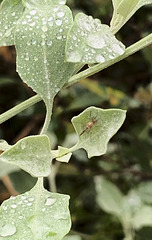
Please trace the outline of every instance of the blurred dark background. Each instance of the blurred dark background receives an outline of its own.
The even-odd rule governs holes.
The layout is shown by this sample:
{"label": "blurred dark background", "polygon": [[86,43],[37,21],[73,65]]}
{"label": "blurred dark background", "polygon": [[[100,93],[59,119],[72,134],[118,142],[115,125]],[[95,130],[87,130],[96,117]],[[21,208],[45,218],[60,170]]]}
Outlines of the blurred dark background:
{"label": "blurred dark background", "polygon": [[[54,103],[53,116],[48,132],[53,146],[56,150],[57,145],[68,145],[75,140],[74,130],[71,124],[71,118],[77,115],[89,106],[94,106],[102,108],[119,108],[127,110],[127,117],[125,122],[119,132],[114,136],[110,142],[107,154],[100,157],[96,157],[88,159],[85,151],[81,150],[74,153],[69,163],[59,165],[56,180],[58,192],[71,195],[70,208],[73,224],[72,231],[77,232],[83,239],[96,240],[119,240],[123,239],[123,233],[121,225],[116,218],[103,212],[96,203],[95,199],[94,176],[99,175],[103,175],[109,180],[117,185],[124,194],[139,184],[147,181],[152,180],[152,71],[152,45],[141,51],[89,78],[85,79],[69,88],[62,90],[55,99]],[[16,105],[31,97],[35,94],[27,85],[22,82],[15,70],[15,64],[16,58],[14,46],[0,48],[0,113],[4,112]],[[20,139],[29,135],[38,134],[45,118],[45,108],[44,103],[40,102],[7,121],[0,126],[0,139],[4,139],[10,144],[14,144]],[[152,28],[152,6],[150,5],[140,9],[127,23],[119,32],[116,36],[127,46],[129,46],[150,33]],[[73,10],[74,16],[77,12],[82,11],[89,15],[100,19],[103,24],[109,24],[112,14],[112,7],[111,0],[68,0],[67,4]],[[21,193],[27,191],[32,187],[36,180],[21,170],[8,176],[16,190]],[[137,233],[136,240],[152,240],[152,228],[144,228]],[[10,195],[4,177],[0,183],[0,202],[8,198]],[[45,185],[49,190],[49,182],[46,178]]]}

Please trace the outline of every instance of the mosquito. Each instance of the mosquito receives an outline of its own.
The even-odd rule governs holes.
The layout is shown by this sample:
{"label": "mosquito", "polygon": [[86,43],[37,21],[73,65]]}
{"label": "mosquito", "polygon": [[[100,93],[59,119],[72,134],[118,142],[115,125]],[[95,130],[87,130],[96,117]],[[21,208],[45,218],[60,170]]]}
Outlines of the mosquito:
{"label": "mosquito", "polygon": [[91,121],[87,123],[84,129],[80,134],[80,136],[84,134],[86,132],[90,131],[94,125],[98,120],[96,117],[93,117]]}

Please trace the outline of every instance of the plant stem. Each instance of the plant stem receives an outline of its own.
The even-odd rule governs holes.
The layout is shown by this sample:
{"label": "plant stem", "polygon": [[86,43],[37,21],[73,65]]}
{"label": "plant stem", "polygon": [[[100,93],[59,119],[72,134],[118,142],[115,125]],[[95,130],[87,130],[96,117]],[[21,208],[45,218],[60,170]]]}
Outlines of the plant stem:
{"label": "plant stem", "polygon": [[12,108],[4,113],[0,115],[0,124],[6,121],[22,111],[33,105],[38,102],[42,100],[40,96],[38,94],[34,96]]}
{"label": "plant stem", "polygon": [[151,44],[152,44],[152,34],[149,34],[149,35],[139,41],[127,48],[124,54],[112,60],[106,62],[102,64],[96,64],[96,65],[85,70],[71,77],[66,86],[68,87],[82,79],[86,78],[108,67],[124,59],[138,51],[146,47]]}
{"label": "plant stem", "polygon": [[[127,48],[124,54],[114,59],[109,61],[102,64],[96,64],[96,65],[85,70],[71,77],[65,87],[68,87],[75,83],[84,78],[86,78],[106,68],[122,60],[140,50],[146,47],[151,44],[152,44],[152,34],[149,34],[149,35],[140,40],[134,44]],[[38,95],[35,96],[25,101],[9,110],[4,113],[0,115],[0,124],[4,122],[22,111],[38,102],[42,100],[40,96]]]}
{"label": "plant stem", "polygon": [[48,107],[47,105],[46,108],[46,114],[45,121],[43,125],[42,129],[40,133],[40,135],[45,134],[46,134],[47,130],[48,129],[51,118],[52,112],[52,105],[54,103],[52,103],[48,105],[50,106]]}

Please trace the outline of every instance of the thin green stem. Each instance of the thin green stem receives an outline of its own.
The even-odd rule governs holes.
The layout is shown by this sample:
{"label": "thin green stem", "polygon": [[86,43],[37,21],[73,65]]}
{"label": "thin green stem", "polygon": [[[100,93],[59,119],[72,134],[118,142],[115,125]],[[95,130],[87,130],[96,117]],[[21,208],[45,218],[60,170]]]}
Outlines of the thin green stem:
{"label": "thin green stem", "polygon": [[4,113],[0,115],[0,124],[6,121],[19,113],[24,110],[38,102],[42,100],[40,96],[38,94],[36,95],[35,96],[28,99],[9,110]]}
{"label": "thin green stem", "polygon": [[46,134],[47,130],[48,129],[51,118],[52,112],[52,102],[49,107],[47,105],[46,109],[47,108],[45,120],[43,127],[40,133],[42,136],[42,134]]}
{"label": "thin green stem", "polygon": [[69,86],[77,82],[82,79],[86,78],[108,67],[124,59],[138,51],[146,47],[151,44],[152,44],[152,34],[149,34],[149,35],[139,41],[127,48],[124,54],[112,60],[106,62],[102,64],[96,64],[95,66],[88,68],[88,69],[81,72],[71,77],[66,86]]}
{"label": "thin green stem", "polygon": [[[127,48],[124,54],[120,56],[115,59],[109,61],[102,64],[98,64],[83,71],[71,77],[65,87],[68,87],[75,83],[84,78],[86,78],[106,68],[122,60],[140,50],[148,46],[148,45],[152,44],[152,34],[149,34],[149,35],[145,37],[139,41]],[[38,95],[35,96],[25,101],[11,109],[0,115],[0,124],[4,122],[22,111],[33,105],[38,102],[42,100],[40,96]],[[48,122],[46,122],[45,124],[47,127]]]}

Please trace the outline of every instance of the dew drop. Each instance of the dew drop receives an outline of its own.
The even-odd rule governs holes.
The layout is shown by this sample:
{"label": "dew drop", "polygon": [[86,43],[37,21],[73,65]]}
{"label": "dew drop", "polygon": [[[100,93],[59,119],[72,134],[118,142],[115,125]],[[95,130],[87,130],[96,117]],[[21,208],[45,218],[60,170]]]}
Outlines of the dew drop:
{"label": "dew drop", "polygon": [[36,13],[36,9],[35,11],[34,9],[30,11],[31,16],[32,15],[35,15]]}
{"label": "dew drop", "polygon": [[34,201],[34,197],[32,197],[28,199],[30,202]]}
{"label": "dew drop", "polygon": [[28,24],[33,27],[34,25],[35,27],[35,22],[30,23]]}
{"label": "dew drop", "polygon": [[61,26],[62,24],[62,20],[58,19],[55,21],[55,22],[57,26]]}
{"label": "dew drop", "polygon": [[96,61],[100,63],[104,63],[105,62],[105,58],[101,55],[97,55],[96,57]]}
{"label": "dew drop", "polygon": [[7,206],[4,205],[3,208],[4,212],[5,211],[7,210]]}
{"label": "dew drop", "polygon": [[62,35],[58,35],[57,38],[58,40],[62,39]]}
{"label": "dew drop", "polygon": [[28,21],[24,20],[22,22],[23,25],[27,24],[27,22]]}
{"label": "dew drop", "polygon": [[11,224],[7,223],[9,224],[5,224],[1,229],[0,236],[5,237],[14,235],[16,233],[16,229],[15,225]]}
{"label": "dew drop", "polygon": [[46,206],[50,206],[53,205],[56,201],[56,199],[50,197],[48,198],[47,199],[45,203]]}
{"label": "dew drop", "polygon": [[65,13],[63,12],[59,12],[58,11],[57,16],[60,18],[64,17]]}
{"label": "dew drop", "polygon": [[27,61],[29,61],[29,56],[26,56],[25,59]]}
{"label": "dew drop", "polygon": [[89,46],[96,49],[100,49],[106,46],[105,40],[99,35],[101,34],[89,34],[86,40],[86,41],[88,45]]}
{"label": "dew drop", "polygon": [[57,7],[55,7],[54,10],[54,12],[57,12],[59,8]]}
{"label": "dew drop", "polygon": [[42,30],[43,32],[47,32],[48,29],[46,25],[44,26],[42,26]]}
{"label": "dew drop", "polygon": [[122,49],[118,44],[112,44],[112,46],[111,46],[113,51],[118,54],[121,55],[124,53],[123,47]]}
{"label": "dew drop", "polygon": [[33,40],[32,43],[34,46],[36,44],[36,40]]}
{"label": "dew drop", "polygon": [[53,17],[50,17],[48,20],[48,22],[53,20]]}
{"label": "dew drop", "polygon": [[47,43],[48,46],[52,46],[52,40],[48,40]]}
{"label": "dew drop", "polygon": [[45,45],[45,41],[43,40],[41,44],[43,47]]}
{"label": "dew drop", "polygon": [[38,59],[35,55],[34,60],[37,61],[38,61]]}
{"label": "dew drop", "polygon": [[73,36],[73,40],[76,40],[77,38],[74,34]]}
{"label": "dew drop", "polygon": [[32,202],[28,202],[30,203],[27,203],[27,206],[32,206]]}
{"label": "dew drop", "polygon": [[60,5],[64,5],[66,2],[66,0],[60,0],[59,3]]}
{"label": "dew drop", "polygon": [[11,207],[12,208],[14,209],[18,206],[16,204],[12,204]]}
{"label": "dew drop", "polygon": [[8,37],[11,35],[11,31],[7,31],[9,32],[6,32],[5,36]]}
{"label": "dew drop", "polygon": [[53,22],[51,22],[49,21],[48,23],[51,28],[53,26]]}

